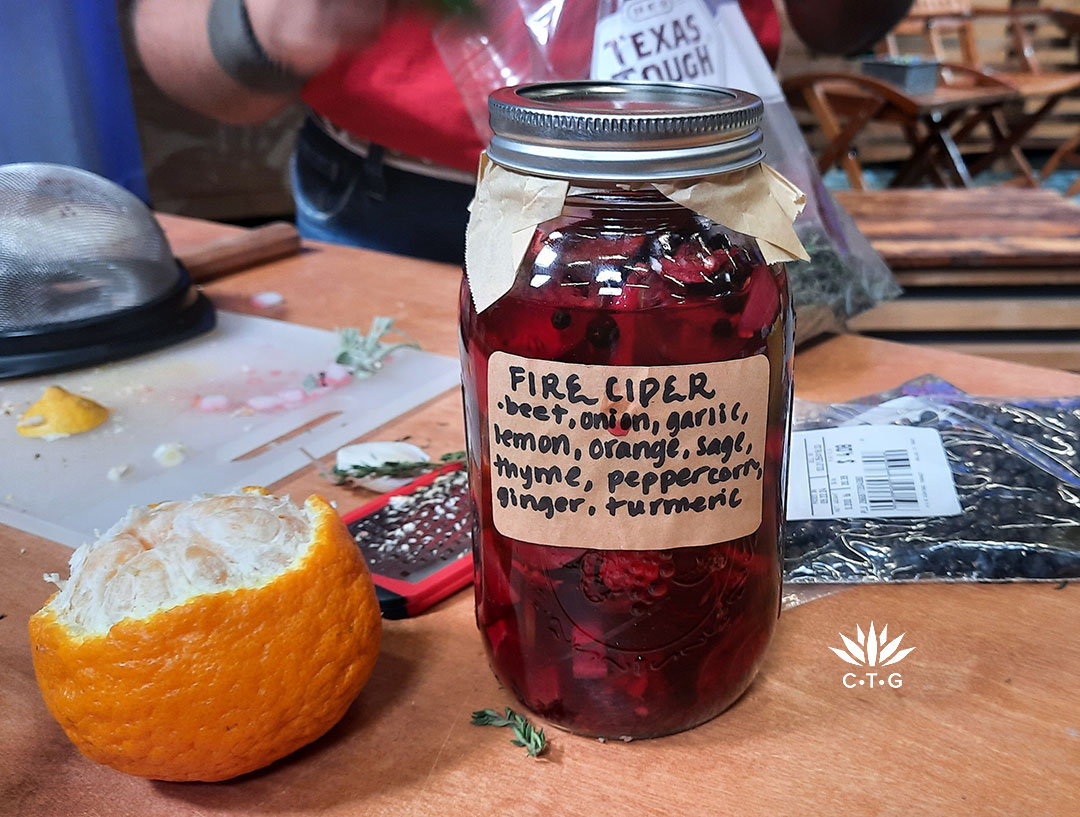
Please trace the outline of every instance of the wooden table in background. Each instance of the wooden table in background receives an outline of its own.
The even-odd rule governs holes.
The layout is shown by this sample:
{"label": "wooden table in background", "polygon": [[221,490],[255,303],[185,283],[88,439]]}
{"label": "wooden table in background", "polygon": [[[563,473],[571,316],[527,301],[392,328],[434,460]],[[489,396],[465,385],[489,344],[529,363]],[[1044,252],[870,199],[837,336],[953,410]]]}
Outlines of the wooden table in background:
{"label": "wooden table in background", "polygon": [[[474,623],[471,593],[462,593],[416,619],[386,622],[382,652],[372,679],[343,721],[321,740],[261,772],[219,784],[169,784],[128,777],[82,758],[50,718],[38,693],[30,660],[25,621],[50,595],[41,573],[66,570],[67,548],[17,531],[0,529],[0,814],[24,817],[243,815],[544,815],[776,815],[933,813],[1075,815],[1080,812],[1080,642],[1075,635],[1080,608],[1080,587],[1049,584],[874,586],[845,591],[784,613],[760,676],[742,699],[722,717],[682,735],[636,743],[600,742],[555,732],[549,758],[533,762],[499,730],[470,727],[471,710],[514,703],[489,672]],[[459,272],[449,267],[314,243],[304,254],[215,282],[207,290],[219,306],[249,312],[252,293],[276,289],[287,298],[275,316],[316,326],[367,325],[375,314],[391,314],[430,351],[455,353],[454,315]],[[971,391],[1001,394],[1080,394],[1080,376],[844,336],[800,352],[796,361],[797,394],[814,400],[842,399],[882,389],[932,371]],[[901,689],[846,689],[840,681],[847,667],[826,648],[870,620],[901,633],[915,650],[903,663]],[[449,392],[369,435],[382,439],[406,436],[435,453],[462,447],[460,396]],[[312,466],[272,488],[299,496],[317,489],[349,509],[365,497],[328,485]],[[178,250],[218,236],[229,228],[168,218],[165,225]]]}
{"label": "wooden table in background", "polygon": [[904,296],[855,318],[850,327],[862,333],[1012,361],[1080,371],[1080,206],[1050,190],[1001,187],[966,190],[898,190],[836,193],[837,197],[906,289]]}
{"label": "wooden table in background", "polygon": [[[810,109],[829,143],[816,162],[822,174],[836,164],[843,168],[853,189],[861,191],[868,189],[854,143],[870,123],[890,123],[902,130],[910,148],[910,155],[898,170],[891,185],[899,187],[917,185],[924,177],[941,186],[971,187],[973,180],[957,142],[965,139],[973,129],[984,123],[991,128],[990,156],[1002,154],[1011,158],[1032,185],[1036,182],[1023,155],[1014,156],[1004,145],[1022,133],[1005,133],[1006,123],[999,114],[1003,105],[1020,100],[1016,89],[992,77],[954,65],[940,67],[941,80],[932,92],[911,95],[896,85],[867,75],[849,72],[811,72],[787,77],[782,84],[791,107]],[[960,74],[965,80],[952,85],[945,82],[945,73]]]}

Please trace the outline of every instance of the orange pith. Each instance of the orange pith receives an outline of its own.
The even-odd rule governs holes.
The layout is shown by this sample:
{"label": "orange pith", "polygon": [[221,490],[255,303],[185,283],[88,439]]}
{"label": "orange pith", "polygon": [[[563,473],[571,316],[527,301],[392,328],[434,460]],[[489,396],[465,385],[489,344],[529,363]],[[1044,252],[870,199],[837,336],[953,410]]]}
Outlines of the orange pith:
{"label": "orange pith", "polygon": [[372,582],[358,549],[335,511],[317,495],[305,504],[311,524],[311,542],[297,562],[258,586],[204,593],[139,618],[124,618],[102,634],[74,631],[48,604],[29,620],[34,666],[48,708],[80,751],[94,760],[132,774],[167,780],[223,780],[264,766],[321,736],[341,718],[372,672],[380,640],[381,620]]}

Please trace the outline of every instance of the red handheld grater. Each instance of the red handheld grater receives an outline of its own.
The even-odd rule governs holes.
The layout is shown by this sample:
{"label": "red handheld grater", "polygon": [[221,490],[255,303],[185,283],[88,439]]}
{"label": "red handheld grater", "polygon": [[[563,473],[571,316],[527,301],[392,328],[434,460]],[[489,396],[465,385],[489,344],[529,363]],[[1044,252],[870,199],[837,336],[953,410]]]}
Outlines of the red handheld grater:
{"label": "red handheld grater", "polygon": [[467,585],[473,578],[472,543],[472,512],[467,473],[461,463],[454,463],[416,479],[347,514],[343,518],[365,557],[373,579],[383,616],[389,619],[399,619],[415,615]]}

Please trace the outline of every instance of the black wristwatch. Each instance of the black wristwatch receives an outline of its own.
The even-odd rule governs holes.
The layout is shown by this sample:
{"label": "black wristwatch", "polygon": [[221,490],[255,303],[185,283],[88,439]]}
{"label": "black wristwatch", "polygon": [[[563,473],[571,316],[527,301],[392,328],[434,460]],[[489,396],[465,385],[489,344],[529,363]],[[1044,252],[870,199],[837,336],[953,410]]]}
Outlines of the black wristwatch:
{"label": "black wristwatch", "polygon": [[207,29],[210,47],[216,61],[229,76],[245,87],[257,92],[276,95],[298,94],[309,78],[300,76],[270,57],[259,42],[253,29],[244,0],[212,0],[207,19]]}

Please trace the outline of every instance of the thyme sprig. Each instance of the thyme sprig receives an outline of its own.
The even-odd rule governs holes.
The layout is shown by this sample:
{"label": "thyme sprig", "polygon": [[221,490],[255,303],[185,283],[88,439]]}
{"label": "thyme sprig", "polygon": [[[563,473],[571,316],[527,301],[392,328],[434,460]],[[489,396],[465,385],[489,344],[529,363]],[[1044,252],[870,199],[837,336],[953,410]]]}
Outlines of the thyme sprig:
{"label": "thyme sprig", "polygon": [[390,461],[375,465],[356,465],[345,468],[333,467],[330,477],[337,485],[347,484],[355,486],[358,479],[382,477],[411,478],[441,468],[448,464],[466,461],[466,451],[456,451],[444,454],[436,461]]}
{"label": "thyme sprig", "polygon": [[491,708],[473,711],[471,723],[477,726],[485,726],[508,727],[512,728],[514,737],[510,742],[516,746],[525,747],[529,757],[539,757],[546,749],[548,744],[543,728],[537,729],[523,716],[515,712],[509,707],[505,707],[505,717]]}

